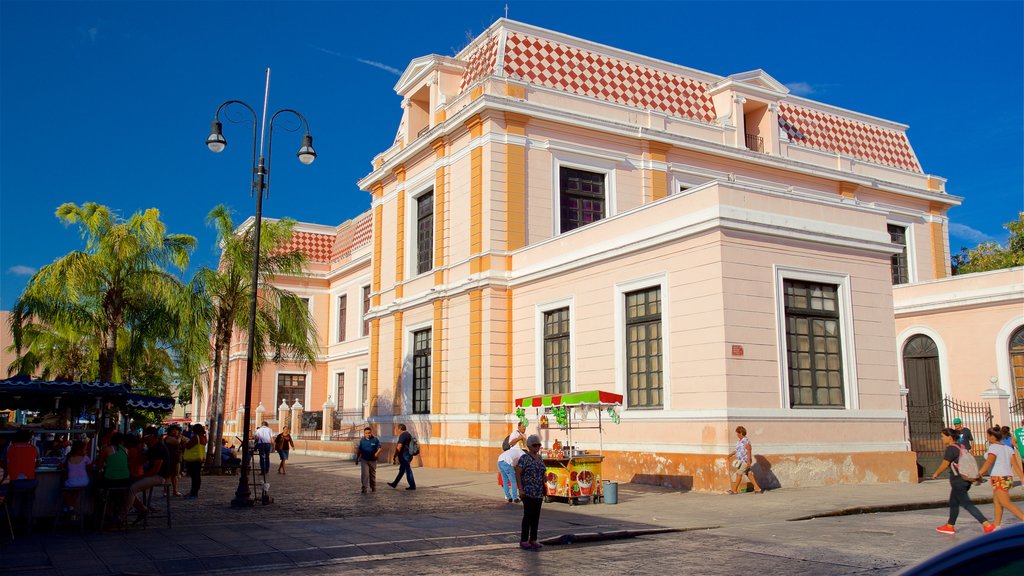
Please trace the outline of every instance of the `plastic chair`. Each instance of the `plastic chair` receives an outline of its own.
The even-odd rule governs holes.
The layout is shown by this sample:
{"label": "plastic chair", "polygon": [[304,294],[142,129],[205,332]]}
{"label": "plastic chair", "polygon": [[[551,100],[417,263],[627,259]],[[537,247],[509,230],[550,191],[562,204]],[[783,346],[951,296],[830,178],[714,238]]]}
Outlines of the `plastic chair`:
{"label": "plastic chair", "polygon": [[0,476],[0,507],[2,507],[12,542],[14,541],[15,537],[13,527],[11,520],[11,514],[6,501],[8,496],[10,485],[5,483],[8,476],[5,468],[2,478]]}

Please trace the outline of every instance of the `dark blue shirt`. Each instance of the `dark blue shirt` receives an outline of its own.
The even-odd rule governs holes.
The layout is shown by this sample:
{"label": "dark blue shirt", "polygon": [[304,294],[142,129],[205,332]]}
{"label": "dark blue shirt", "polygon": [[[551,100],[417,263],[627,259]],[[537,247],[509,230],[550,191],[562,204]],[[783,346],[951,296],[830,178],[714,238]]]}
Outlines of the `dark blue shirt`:
{"label": "dark blue shirt", "polygon": [[374,461],[377,459],[376,454],[381,447],[380,441],[376,437],[372,437],[368,439],[364,437],[360,441],[358,447],[361,459],[369,461]]}

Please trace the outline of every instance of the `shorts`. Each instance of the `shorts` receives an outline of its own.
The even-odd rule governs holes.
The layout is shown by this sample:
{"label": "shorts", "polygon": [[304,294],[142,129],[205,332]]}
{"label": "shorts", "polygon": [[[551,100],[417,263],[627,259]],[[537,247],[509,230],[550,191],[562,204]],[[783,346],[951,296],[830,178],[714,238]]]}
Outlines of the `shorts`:
{"label": "shorts", "polygon": [[74,481],[69,479],[65,481],[64,488],[69,489],[83,489],[89,487],[89,482],[87,477],[84,481]]}
{"label": "shorts", "polygon": [[994,489],[994,490],[1008,492],[1013,486],[1013,476],[991,476],[990,481]]}

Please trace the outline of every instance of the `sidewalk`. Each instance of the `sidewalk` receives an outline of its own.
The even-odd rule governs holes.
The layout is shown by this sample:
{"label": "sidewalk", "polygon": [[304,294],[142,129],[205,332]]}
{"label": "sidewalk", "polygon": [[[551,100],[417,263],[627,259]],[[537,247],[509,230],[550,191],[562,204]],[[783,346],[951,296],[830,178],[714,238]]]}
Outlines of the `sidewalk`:
{"label": "sidewalk", "polygon": [[[522,508],[505,502],[494,474],[421,468],[415,469],[418,491],[393,490],[383,483],[394,477],[398,467],[380,465],[378,492],[365,495],[359,494],[358,468],[349,461],[294,455],[287,476],[269,475],[276,503],[237,511],[226,506],[237,485],[237,477],[206,477],[199,501],[173,501],[174,529],[155,519],[147,530],[135,529],[126,534],[97,532],[19,535],[14,545],[8,540],[0,544],[0,575],[72,576],[100,574],[179,574],[183,572],[228,572],[312,567],[318,564],[439,553],[453,548],[487,549],[513,546],[517,541]],[[947,481],[908,485],[864,485],[782,489],[762,494],[731,495],[681,492],[656,487],[620,484],[618,505],[549,503],[543,507],[541,526],[541,539],[568,534],[663,528],[688,529],[714,528],[752,521],[788,520],[831,514],[865,506],[884,510],[945,505],[948,495]],[[972,489],[977,503],[992,495],[988,486]]]}

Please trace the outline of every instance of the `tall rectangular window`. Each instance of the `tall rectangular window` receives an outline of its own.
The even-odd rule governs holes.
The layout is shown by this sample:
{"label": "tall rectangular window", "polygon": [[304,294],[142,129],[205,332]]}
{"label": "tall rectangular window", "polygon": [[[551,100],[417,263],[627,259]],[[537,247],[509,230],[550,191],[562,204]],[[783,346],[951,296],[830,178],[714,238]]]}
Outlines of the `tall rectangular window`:
{"label": "tall rectangular window", "polygon": [[549,311],[544,313],[544,394],[562,394],[571,392],[571,383],[570,324],[569,307]]}
{"label": "tall rectangular window", "polygon": [[586,171],[561,166],[559,170],[560,194],[559,204],[560,214],[560,231],[564,233],[597,221],[606,217],[605,208],[607,204],[605,174]]}
{"label": "tall rectangular window", "polygon": [[334,399],[337,407],[337,411],[341,412],[344,408],[345,380],[345,373],[336,373],[335,395]]}
{"label": "tall rectangular window", "polygon": [[362,298],[363,302],[362,311],[363,323],[361,336],[365,336],[369,335],[370,329],[370,320],[367,316],[370,309],[371,298],[370,300],[371,286],[364,286],[362,289]]}
{"label": "tall rectangular window", "polygon": [[279,374],[277,385],[277,399],[279,404],[283,400],[291,407],[297,399],[301,402],[305,402],[306,374]]}
{"label": "tall rectangular window", "polygon": [[347,295],[340,295],[338,298],[338,325],[337,329],[338,337],[338,342],[344,342],[346,339],[347,305]]}
{"label": "tall rectangular window", "polygon": [[417,261],[417,274],[422,274],[432,269],[434,220],[433,215],[433,190],[421,195],[416,199],[417,209],[416,249]]}
{"label": "tall rectangular window", "polygon": [[368,373],[368,369],[364,368],[359,370],[360,386],[361,399],[364,406],[369,406]]}
{"label": "tall rectangular window", "polygon": [[625,293],[626,352],[628,407],[633,408],[659,408],[663,406],[662,351],[661,291],[659,286]]}
{"label": "tall rectangular window", "polygon": [[845,408],[842,367],[838,289],[837,285],[794,280],[784,280],[784,296],[790,407]]}
{"label": "tall rectangular window", "polygon": [[426,329],[413,332],[413,384],[412,397],[414,414],[430,414],[431,388],[431,329]]}
{"label": "tall rectangular window", "polygon": [[908,267],[907,248],[906,227],[898,225],[890,224],[887,227],[892,243],[902,247],[902,252],[891,255],[891,265],[892,283],[895,285],[909,283]]}

